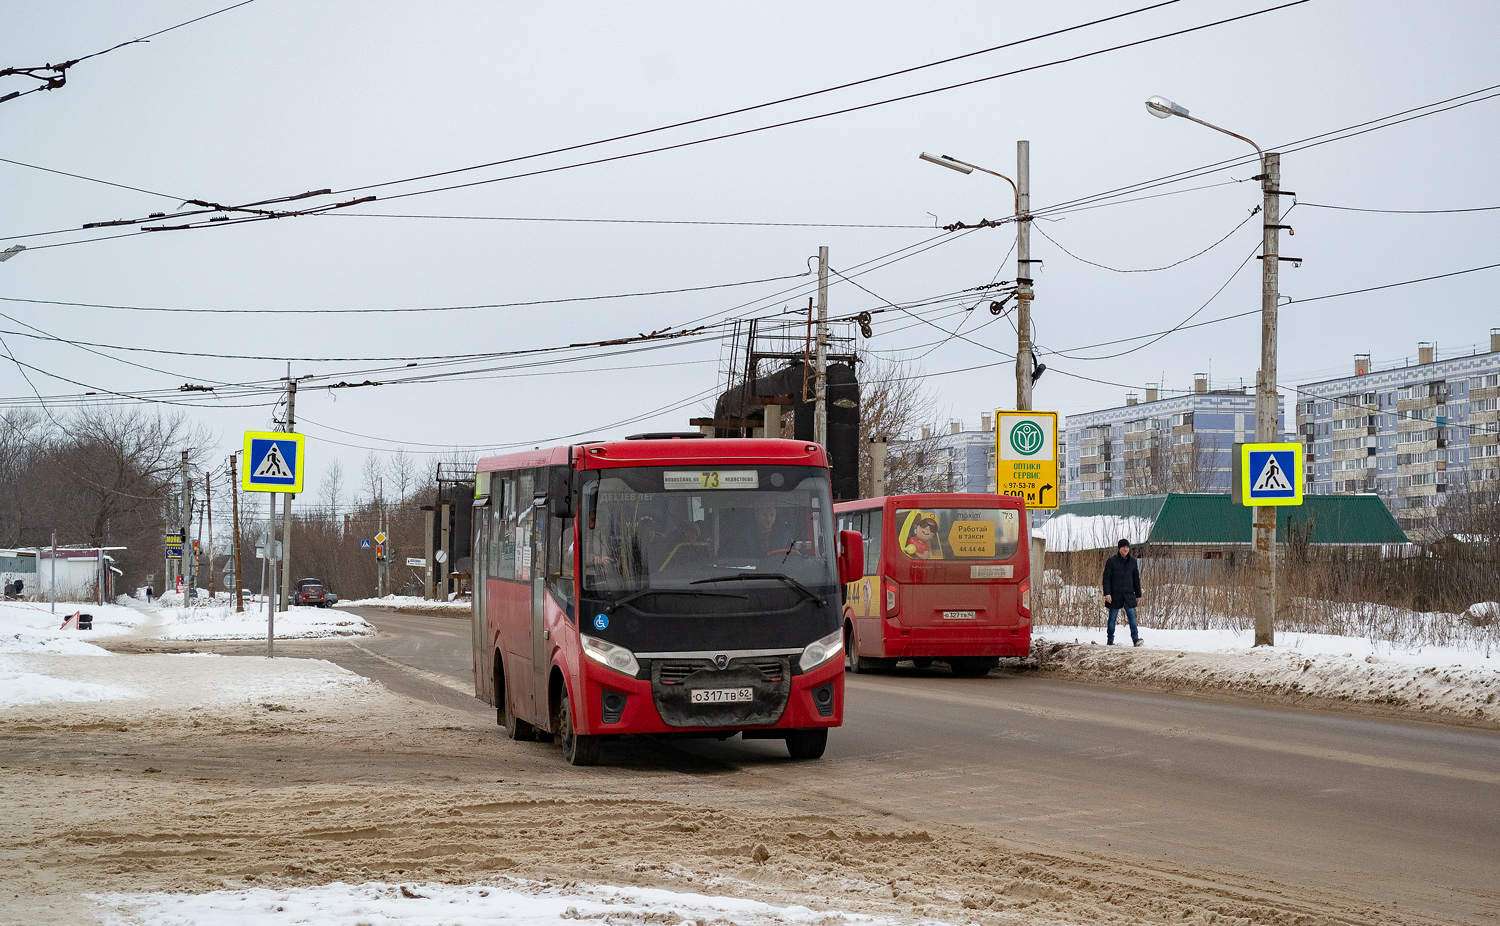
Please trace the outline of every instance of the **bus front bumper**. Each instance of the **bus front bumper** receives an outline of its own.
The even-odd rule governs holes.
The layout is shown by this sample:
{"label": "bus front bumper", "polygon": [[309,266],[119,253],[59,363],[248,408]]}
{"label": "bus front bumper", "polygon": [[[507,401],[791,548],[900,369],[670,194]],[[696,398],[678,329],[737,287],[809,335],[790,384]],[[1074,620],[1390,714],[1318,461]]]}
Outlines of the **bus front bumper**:
{"label": "bus front bumper", "polygon": [[667,723],[657,708],[651,679],[635,679],[583,662],[581,702],[585,709],[577,711],[581,733],[592,735],[634,734],[701,733],[708,734],[749,730],[761,731],[840,726],[842,722],[844,691],[844,661],[841,653],[810,672],[791,676],[785,706],[776,722],[767,724],[687,725]]}

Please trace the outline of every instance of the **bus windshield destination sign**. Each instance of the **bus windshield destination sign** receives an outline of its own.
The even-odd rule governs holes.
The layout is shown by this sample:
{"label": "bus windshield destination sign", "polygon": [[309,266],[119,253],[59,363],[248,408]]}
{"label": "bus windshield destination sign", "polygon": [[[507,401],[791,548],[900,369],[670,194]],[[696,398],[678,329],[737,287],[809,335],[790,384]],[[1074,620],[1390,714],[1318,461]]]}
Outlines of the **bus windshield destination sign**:
{"label": "bus windshield destination sign", "polygon": [[996,490],[999,494],[1023,499],[1028,509],[1056,509],[1059,504],[1060,486],[1058,461],[1057,412],[996,411]]}

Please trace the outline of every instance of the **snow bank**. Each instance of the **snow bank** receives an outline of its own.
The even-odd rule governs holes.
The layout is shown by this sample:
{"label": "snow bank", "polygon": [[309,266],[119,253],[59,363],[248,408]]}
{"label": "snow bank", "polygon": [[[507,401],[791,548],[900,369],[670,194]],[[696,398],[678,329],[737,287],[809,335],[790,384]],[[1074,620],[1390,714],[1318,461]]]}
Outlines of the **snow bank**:
{"label": "snow bank", "polygon": [[325,926],[358,926],[375,923],[400,923],[407,926],[556,926],[560,921],[579,920],[624,923],[687,924],[711,922],[753,926],[795,924],[883,926],[897,922],[887,918],[836,912],[818,912],[802,906],[778,906],[760,901],[642,888],[581,885],[557,888],[531,882],[513,881],[470,885],[369,883],[360,885],[337,883],[312,888],[223,890],[200,895],[180,894],[96,895],[94,899],[107,911],[108,922],[136,926],[217,926],[312,922]]}
{"label": "snow bank", "polygon": [[199,654],[154,654],[118,655],[108,659],[37,654],[0,657],[0,724],[21,721],[85,724],[98,721],[180,723],[211,716],[238,717],[259,708],[271,711],[331,710],[351,697],[360,698],[381,688],[364,677],[322,660],[220,656],[205,658]]}
{"label": "snow bank", "polygon": [[[161,639],[176,640],[211,640],[264,639],[267,631],[267,618],[263,605],[257,609],[247,603],[245,612],[236,613],[232,603],[204,603],[184,607],[163,607],[158,609],[162,625],[153,635]],[[288,611],[277,613],[275,617],[275,635],[278,640],[373,636],[376,630],[362,618],[330,609],[294,606]]]}
{"label": "snow bank", "polygon": [[56,678],[32,672],[9,670],[5,661],[0,661],[0,709],[13,706],[57,702],[82,702],[111,700],[136,696],[132,690],[114,686]]}
{"label": "snow bank", "polygon": [[[132,607],[73,602],[57,602],[55,613],[48,605],[21,601],[0,602],[0,654],[39,652],[79,655],[107,655],[106,651],[88,642],[92,639],[130,634],[149,616]],[[62,625],[68,617],[79,611],[93,616],[93,630],[79,630],[71,623],[63,630]]]}
{"label": "snow bank", "polygon": [[1159,688],[1211,690],[1283,700],[1316,698],[1482,721],[1500,721],[1500,653],[1437,646],[1408,649],[1366,639],[1322,634],[1278,632],[1276,647],[1252,648],[1253,632],[1229,630],[1156,630],[1142,626],[1143,647],[1132,648],[1122,614],[1115,638],[1123,646],[1105,647],[1105,629],[1088,627],[1044,627],[1035,629],[1032,654],[1041,669],[1053,674],[1097,680],[1120,680]]}
{"label": "snow bank", "polygon": [[472,610],[472,599],[466,598],[450,601],[430,600],[415,596],[400,596],[392,594],[382,597],[337,602],[335,607],[373,607],[382,608],[466,613]]}
{"label": "snow bank", "polygon": [[1105,515],[1089,516],[1070,514],[1061,514],[1053,517],[1033,531],[1035,535],[1045,538],[1047,552],[1068,552],[1090,550],[1113,550],[1121,538],[1127,539],[1135,546],[1147,541],[1154,522],[1147,518]]}

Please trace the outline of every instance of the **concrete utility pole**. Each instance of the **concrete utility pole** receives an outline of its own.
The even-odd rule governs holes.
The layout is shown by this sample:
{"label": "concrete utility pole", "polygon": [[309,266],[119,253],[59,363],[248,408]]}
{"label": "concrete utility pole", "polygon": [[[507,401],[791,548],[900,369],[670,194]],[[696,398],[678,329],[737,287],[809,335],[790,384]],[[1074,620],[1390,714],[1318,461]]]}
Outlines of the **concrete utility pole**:
{"label": "concrete utility pole", "polygon": [[240,528],[238,504],[238,491],[236,457],[233,453],[228,458],[233,517],[233,567],[236,613],[243,613],[243,574],[241,570],[240,541]]}
{"label": "concrete utility pole", "polygon": [[[1032,369],[1033,361],[1030,316],[1031,303],[1034,297],[1030,253],[1029,176],[1029,140],[1017,140],[1016,214],[1017,232],[1017,287],[1016,292],[1018,345],[1016,357],[1016,409],[1029,411],[1032,407]],[[1031,518],[1028,508],[1028,525]]]}
{"label": "concrete utility pole", "polygon": [[181,455],[181,533],[182,545],[179,562],[179,567],[183,585],[184,604],[192,592],[193,577],[190,566],[191,556],[190,540],[191,534],[191,505],[189,467],[189,451],[183,451]]}
{"label": "concrete utility pole", "polygon": [[828,331],[827,327],[828,309],[827,295],[829,266],[829,247],[820,246],[818,256],[818,280],[816,340],[814,429],[814,442],[827,449],[827,357]]}
{"label": "concrete utility pole", "polygon": [[[1177,116],[1238,139],[1254,147],[1263,169],[1260,175],[1263,193],[1263,279],[1261,313],[1261,369],[1258,376],[1256,394],[1256,442],[1278,442],[1279,399],[1277,389],[1277,330],[1279,270],[1280,195],[1280,178],[1279,152],[1265,152],[1251,139],[1189,115],[1188,110],[1158,95],[1146,101],[1147,110],[1162,120]],[[1255,505],[1253,516],[1256,576],[1251,611],[1255,628],[1255,646],[1273,646],[1276,602],[1276,507]],[[1299,472],[1290,478],[1303,478]]]}
{"label": "concrete utility pole", "polygon": [[57,535],[55,529],[52,534],[52,553],[50,563],[51,580],[50,585],[49,598],[51,606],[51,610],[54,614],[56,610],[56,572],[57,550]]}
{"label": "concrete utility pole", "polygon": [[[296,496],[286,492],[283,496],[282,556],[281,561],[281,610],[290,610],[290,589],[291,581],[290,558],[291,542],[290,538],[292,501]],[[296,381],[291,376],[288,365],[287,388],[287,398],[288,406],[286,432],[295,434],[295,409]]]}
{"label": "concrete utility pole", "polygon": [[[1261,319],[1261,369],[1257,389],[1256,414],[1256,440],[1263,443],[1278,442],[1278,415],[1277,368],[1279,281],[1279,214],[1280,178],[1279,152],[1266,152],[1262,156],[1263,222],[1263,277]],[[1276,535],[1277,509],[1273,506],[1256,506],[1254,510],[1254,541],[1256,553],[1256,579],[1252,610],[1254,621],[1256,646],[1274,646],[1274,621],[1276,606]],[[1290,476],[1299,480],[1303,475],[1299,473]]]}
{"label": "concrete utility pole", "polygon": [[208,578],[210,597],[211,601],[215,593],[215,583],[214,579],[215,571],[212,514],[212,496],[211,492],[212,480],[205,472],[205,482],[207,529]]}

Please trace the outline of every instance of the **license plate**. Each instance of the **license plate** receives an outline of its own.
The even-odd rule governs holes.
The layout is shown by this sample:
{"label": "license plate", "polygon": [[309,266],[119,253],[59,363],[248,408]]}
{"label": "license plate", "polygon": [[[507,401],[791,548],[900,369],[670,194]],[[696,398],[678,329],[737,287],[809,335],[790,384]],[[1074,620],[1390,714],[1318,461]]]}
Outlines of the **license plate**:
{"label": "license plate", "polygon": [[942,616],[944,620],[973,620],[977,619],[977,615],[975,611],[944,611]]}
{"label": "license plate", "polygon": [[690,691],[690,699],[692,703],[711,703],[744,702],[752,701],[754,697],[754,692],[752,688],[746,687],[744,688],[695,689]]}

